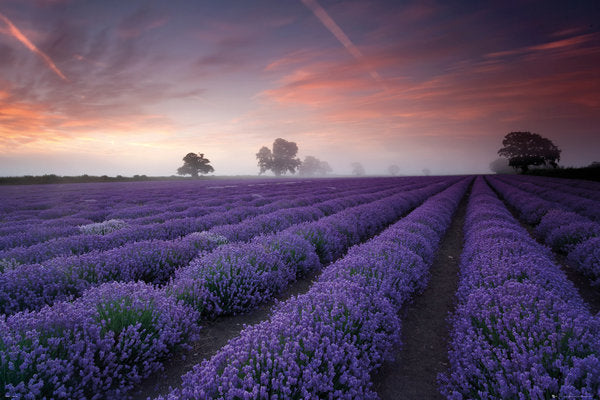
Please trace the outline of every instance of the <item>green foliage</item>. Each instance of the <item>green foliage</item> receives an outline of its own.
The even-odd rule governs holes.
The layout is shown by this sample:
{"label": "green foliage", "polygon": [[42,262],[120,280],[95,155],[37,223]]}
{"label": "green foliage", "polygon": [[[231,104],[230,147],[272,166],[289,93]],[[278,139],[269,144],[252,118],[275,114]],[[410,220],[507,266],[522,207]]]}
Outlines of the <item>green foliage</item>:
{"label": "green foliage", "polygon": [[151,302],[141,308],[133,304],[132,300],[127,297],[118,301],[113,301],[104,303],[100,303],[97,307],[97,313],[96,320],[102,324],[102,333],[104,334],[111,331],[118,335],[128,327],[139,324],[146,335],[155,335],[156,332],[154,308]]}

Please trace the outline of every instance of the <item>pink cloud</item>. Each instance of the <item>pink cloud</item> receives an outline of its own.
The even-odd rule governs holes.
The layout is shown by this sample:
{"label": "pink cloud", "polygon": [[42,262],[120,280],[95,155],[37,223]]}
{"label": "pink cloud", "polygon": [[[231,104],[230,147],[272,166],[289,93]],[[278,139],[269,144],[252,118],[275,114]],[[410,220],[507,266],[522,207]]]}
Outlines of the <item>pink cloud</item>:
{"label": "pink cloud", "polygon": [[582,35],[575,36],[568,38],[548,42],[537,45],[508,50],[504,51],[494,52],[487,54],[486,57],[493,58],[499,58],[508,56],[524,54],[534,52],[540,52],[578,46],[598,38],[599,34],[584,34]]}
{"label": "pink cloud", "polygon": [[7,89],[0,91],[0,152],[17,151],[23,147],[34,146],[39,147],[46,143],[52,143],[47,147],[48,151],[54,146],[68,145],[71,141],[91,135],[103,135],[107,133],[124,137],[134,137],[153,132],[171,132],[175,130],[172,123],[166,116],[144,113],[129,113],[121,115],[103,115],[99,113],[82,113],[78,115],[69,115],[57,112],[50,104],[20,100]]}
{"label": "pink cloud", "polygon": [[12,36],[20,42],[31,51],[40,57],[54,73],[60,77],[63,81],[68,81],[67,77],[61,71],[47,54],[41,51],[36,45],[31,42],[27,36],[13,24],[11,20],[1,13],[0,14],[0,19],[5,23],[7,27],[7,31],[2,32]]}
{"label": "pink cloud", "polygon": [[[461,61],[442,74],[423,78],[411,77],[408,70],[398,70],[404,73],[387,79],[385,89],[373,84],[358,64],[348,64],[339,57],[324,61],[305,53],[291,54],[270,64],[269,70],[276,70],[283,73],[276,86],[262,92],[260,98],[271,108],[274,104],[284,110],[303,105],[315,125],[344,124],[351,130],[361,129],[369,123],[371,129],[381,131],[381,136],[396,135],[409,130],[416,132],[451,132],[455,130],[474,135],[496,134],[497,127],[529,122],[532,118],[545,120],[568,119],[584,125],[597,118],[600,112],[597,90],[600,80],[595,68],[590,68],[595,58],[600,66],[600,50],[593,47],[583,47],[576,52],[568,51],[591,40],[587,35],[528,47],[538,55],[533,58],[523,57],[512,63],[491,59]],[[396,53],[395,48],[387,51],[367,51],[370,63],[388,71],[402,63],[403,56]]]}

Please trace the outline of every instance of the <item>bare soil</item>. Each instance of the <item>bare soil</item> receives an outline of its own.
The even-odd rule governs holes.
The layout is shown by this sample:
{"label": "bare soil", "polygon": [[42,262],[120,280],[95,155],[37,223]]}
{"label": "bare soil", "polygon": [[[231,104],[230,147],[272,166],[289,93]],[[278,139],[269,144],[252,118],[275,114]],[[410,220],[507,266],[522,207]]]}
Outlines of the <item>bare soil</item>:
{"label": "bare soil", "polygon": [[443,399],[437,388],[437,374],[447,370],[449,365],[447,353],[450,327],[446,318],[454,311],[456,301],[455,296],[458,286],[460,257],[463,245],[463,227],[470,190],[465,195],[457,208],[452,222],[440,244],[438,251],[430,270],[430,280],[426,289],[419,295],[413,296],[413,302],[404,306],[401,312],[402,320],[401,345],[397,350],[394,361],[385,362],[373,377],[374,389],[382,400],[425,400]]}

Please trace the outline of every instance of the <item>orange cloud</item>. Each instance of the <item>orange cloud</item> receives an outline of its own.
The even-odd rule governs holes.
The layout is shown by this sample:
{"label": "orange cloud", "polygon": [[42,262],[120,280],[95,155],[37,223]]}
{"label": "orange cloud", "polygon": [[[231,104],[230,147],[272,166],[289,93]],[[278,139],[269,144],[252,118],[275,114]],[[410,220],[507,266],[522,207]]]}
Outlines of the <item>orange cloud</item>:
{"label": "orange cloud", "polygon": [[[326,61],[304,54],[300,57],[291,55],[270,63],[284,73],[276,86],[262,92],[260,98],[268,108],[291,112],[299,106],[304,106],[302,125],[311,132],[333,126],[338,135],[361,132],[361,138],[366,135],[382,138],[403,135],[413,132],[437,134],[456,132],[467,135],[497,135],[499,129],[516,129],[515,125],[524,124],[528,127],[533,119],[542,126],[549,126],[558,119],[583,124],[598,117],[600,102],[597,95],[598,75],[591,60],[600,60],[600,48],[582,47],[580,51],[547,51],[555,49],[569,49],[590,40],[584,36],[540,45],[536,57],[522,57],[511,63],[487,59],[479,60],[462,60],[441,74],[422,78],[410,76],[408,67],[402,70],[403,74],[387,80],[385,90],[373,84],[363,76],[360,66],[347,64],[340,57]],[[382,68],[396,68],[399,56],[392,48],[388,52],[370,53],[369,62]]]}
{"label": "orange cloud", "polygon": [[64,75],[50,58],[50,57],[40,50],[18,29],[7,17],[0,13],[0,20],[4,21],[8,28],[8,33],[22,43],[26,47],[31,51],[41,57],[50,69],[64,81],[68,81],[65,75]]}
{"label": "orange cloud", "polygon": [[146,139],[165,144],[174,130],[172,123],[165,117],[161,115],[137,113],[132,113],[104,117],[99,115],[77,116],[67,115],[56,110],[48,104],[30,102],[18,99],[7,90],[0,89],[0,153],[8,153],[32,150],[44,152],[89,147],[91,142],[108,144],[125,142],[138,143]]}

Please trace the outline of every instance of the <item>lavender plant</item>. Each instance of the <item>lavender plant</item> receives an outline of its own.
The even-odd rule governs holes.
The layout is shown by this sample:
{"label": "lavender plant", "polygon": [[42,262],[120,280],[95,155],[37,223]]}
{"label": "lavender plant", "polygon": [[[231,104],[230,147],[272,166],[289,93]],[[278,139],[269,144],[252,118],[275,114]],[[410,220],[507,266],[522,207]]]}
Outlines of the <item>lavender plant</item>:
{"label": "lavender plant", "polygon": [[[600,321],[596,316],[592,316],[575,288],[553,261],[547,250],[535,242],[512,216],[500,210],[505,208],[479,177],[473,188],[465,223],[465,249],[461,258],[461,273],[458,293],[459,305],[451,320],[453,325],[449,355],[451,367],[448,373],[440,375],[441,392],[450,399],[482,398],[528,398],[533,399],[577,397],[598,397],[600,393]],[[486,215],[502,224],[497,237],[481,215]],[[489,209],[499,209],[494,213],[489,213]]]}
{"label": "lavender plant", "polygon": [[36,312],[19,313],[7,318],[3,316],[0,320],[0,352],[1,368],[0,393],[10,398],[61,398],[78,399],[107,398],[116,399],[124,397],[133,386],[160,368],[163,360],[195,338],[198,332],[197,313],[167,296],[163,292],[143,283],[111,283],[92,289],[74,303],[60,302]]}
{"label": "lavender plant", "polygon": [[[519,189],[497,180],[489,180],[505,197],[515,207],[519,210],[526,221],[532,221],[537,224],[535,231],[537,236],[556,251],[560,253],[566,254],[571,266],[590,278],[594,285],[600,278],[597,259],[593,256],[588,257],[582,252],[593,253],[593,248],[579,245],[600,236],[600,224],[578,213],[561,209],[569,206],[565,201],[558,201],[551,204],[536,213],[545,212],[539,220],[527,215],[526,201],[535,195],[524,192],[521,188],[526,188],[536,193],[546,193],[540,189],[531,188],[531,185],[515,183],[511,179],[511,183],[517,185]],[[551,192],[557,196],[551,196],[560,200],[562,194]],[[525,193],[526,198],[519,198],[519,194]]]}
{"label": "lavender plant", "polygon": [[[447,222],[470,181],[464,180],[428,200],[415,212],[416,219],[410,218],[412,214],[389,228],[382,234],[350,250],[348,255],[327,267],[319,280],[306,294],[292,298],[278,306],[269,320],[247,328],[209,360],[204,361],[183,377],[183,386],[160,399],[269,399],[273,398],[300,399],[361,399],[378,398],[372,387],[370,375],[389,355],[392,348],[399,343],[400,321],[398,317],[398,309],[413,291],[422,287],[421,281],[426,280],[427,266],[421,256],[388,238],[409,229],[416,230],[426,213],[418,211],[422,208],[433,214],[438,212],[437,203],[448,203],[454,207],[442,207]],[[435,231],[430,239],[436,244],[445,230],[440,226],[439,233]],[[432,229],[424,224],[423,235],[432,233]]]}

